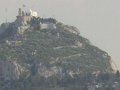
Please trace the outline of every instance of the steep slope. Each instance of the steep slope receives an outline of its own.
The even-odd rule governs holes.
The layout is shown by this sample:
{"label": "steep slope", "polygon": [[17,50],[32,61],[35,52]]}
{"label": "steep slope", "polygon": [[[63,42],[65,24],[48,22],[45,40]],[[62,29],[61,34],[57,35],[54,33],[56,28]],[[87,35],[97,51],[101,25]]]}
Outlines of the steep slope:
{"label": "steep slope", "polygon": [[[46,78],[56,75],[62,77],[66,73],[72,77],[76,74],[80,75],[79,74],[88,72],[92,73],[107,72],[113,72],[118,69],[113,64],[113,62],[111,65],[111,58],[107,53],[92,45],[88,39],[82,37],[79,32],[75,27],[65,25],[61,23],[57,23],[56,25],[56,29],[42,29],[44,30],[33,29],[33,27],[29,25],[25,26],[21,26],[20,29],[15,27],[13,22],[2,35],[1,39],[0,40],[1,41],[0,46],[0,60],[2,61],[1,65],[4,61],[4,63],[11,62],[15,65],[16,68],[20,68],[21,66],[21,69],[14,69],[16,73],[8,72],[7,72],[9,77],[10,73],[12,73],[12,76],[18,77],[15,79],[19,79],[19,77],[23,75],[26,77],[28,77],[32,75],[39,75]],[[6,65],[8,66],[6,63],[5,67],[3,64],[1,67],[0,72],[4,71],[3,67],[4,68],[7,68]],[[6,73],[2,72],[1,77],[5,74]],[[9,78],[9,80],[13,79],[10,76]],[[6,79],[7,77],[3,78]],[[8,35],[5,34],[9,33],[8,34]],[[16,65],[14,64],[17,63]]]}

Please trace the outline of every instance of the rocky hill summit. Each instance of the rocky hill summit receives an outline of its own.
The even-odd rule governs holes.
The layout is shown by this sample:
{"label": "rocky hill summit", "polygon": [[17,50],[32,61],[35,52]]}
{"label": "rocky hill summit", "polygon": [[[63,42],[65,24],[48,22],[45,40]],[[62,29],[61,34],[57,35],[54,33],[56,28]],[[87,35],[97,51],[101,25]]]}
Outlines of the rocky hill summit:
{"label": "rocky hill summit", "polygon": [[37,81],[41,77],[45,78],[46,79],[53,77],[58,77],[59,79],[63,79],[66,75],[72,78],[76,75],[80,75],[82,74],[89,73],[97,75],[101,72],[109,72],[109,73],[113,72],[117,70],[117,68],[113,62],[112,61],[110,56],[106,52],[91,44],[89,40],[85,38],[80,35],[80,32],[76,27],[65,25],[52,18],[43,18],[32,16],[28,13],[22,12],[20,8],[19,10],[19,14],[14,22],[10,23],[5,23],[1,25],[0,30],[0,79],[6,81],[14,81],[22,79],[26,79],[30,77],[33,79],[38,78]]}

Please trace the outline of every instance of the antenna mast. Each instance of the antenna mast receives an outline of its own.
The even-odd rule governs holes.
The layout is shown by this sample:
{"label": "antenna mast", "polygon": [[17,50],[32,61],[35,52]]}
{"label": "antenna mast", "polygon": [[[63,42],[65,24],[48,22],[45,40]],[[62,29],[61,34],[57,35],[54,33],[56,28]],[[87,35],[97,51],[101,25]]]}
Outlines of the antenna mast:
{"label": "antenna mast", "polygon": [[8,11],[6,7],[5,9],[5,15],[6,13],[5,21],[7,24],[7,13]]}

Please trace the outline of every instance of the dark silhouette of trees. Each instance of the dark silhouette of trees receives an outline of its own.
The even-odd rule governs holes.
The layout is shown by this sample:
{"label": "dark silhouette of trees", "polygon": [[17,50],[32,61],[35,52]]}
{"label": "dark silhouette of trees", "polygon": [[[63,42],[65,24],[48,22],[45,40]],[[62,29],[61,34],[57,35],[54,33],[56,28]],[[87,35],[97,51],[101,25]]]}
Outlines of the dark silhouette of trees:
{"label": "dark silhouette of trees", "polygon": [[115,74],[115,81],[120,82],[120,72],[118,70]]}

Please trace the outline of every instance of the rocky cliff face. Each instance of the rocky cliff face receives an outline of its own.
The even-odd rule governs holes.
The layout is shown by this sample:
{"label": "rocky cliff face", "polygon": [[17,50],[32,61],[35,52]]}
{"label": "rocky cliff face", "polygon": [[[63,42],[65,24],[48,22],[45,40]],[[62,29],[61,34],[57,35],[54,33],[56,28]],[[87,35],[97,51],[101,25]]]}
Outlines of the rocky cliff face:
{"label": "rocky cliff face", "polygon": [[111,65],[113,71],[116,72],[118,70],[119,70],[115,62],[113,62],[115,61],[111,59],[110,61],[110,65]]}
{"label": "rocky cliff face", "polygon": [[17,80],[18,80],[23,71],[23,68],[15,61],[10,60],[8,61],[4,60],[6,61],[0,61],[0,78],[6,81]]}
{"label": "rocky cliff face", "polygon": [[[21,78],[19,77],[25,76],[23,77],[35,76],[37,75],[46,78],[53,76],[58,76],[62,78],[66,74],[70,76],[70,77],[74,77],[75,74],[79,75],[82,73],[88,72],[96,74],[99,72],[113,72],[117,70],[117,68],[111,59],[111,57],[104,51],[91,44],[89,40],[81,36],[79,30],[72,26],[68,26],[61,23],[57,23],[56,25],[56,29],[51,30],[47,29],[43,30],[35,28],[29,24],[25,26],[20,26],[16,28],[14,21],[9,28],[8,26],[9,37],[7,36],[1,38],[2,42],[0,42],[0,78],[2,78],[5,80],[17,80]],[[7,33],[7,32],[8,31],[4,32]],[[7,58],[11,57],[10,58],[10,59]],[[12,33],[9,32],[11,31]]]}

